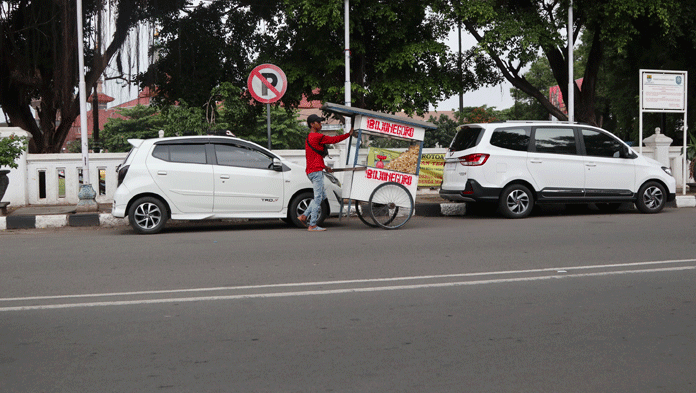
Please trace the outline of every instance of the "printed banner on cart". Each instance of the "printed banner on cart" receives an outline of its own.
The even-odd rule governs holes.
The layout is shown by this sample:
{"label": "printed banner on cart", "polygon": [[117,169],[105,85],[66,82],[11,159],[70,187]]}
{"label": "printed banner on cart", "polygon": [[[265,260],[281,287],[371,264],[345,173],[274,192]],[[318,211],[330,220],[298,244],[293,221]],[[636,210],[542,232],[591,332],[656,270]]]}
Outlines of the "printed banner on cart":
{"label": "printed banner on cart", "polygon": [[418,185],[420,187],[440,187],[442,183],[444,167],[445,164],[444,153],[431,153],[422,155],[420,169]]}
{"label": "printed banner on cart", "polygon": [[[442,180],[444,165],[444,153],[436,154],[422,154],[418,182],[418,187],[440,187]],[[388,168],[388,164],[403,154],[403,152],[379,148],[370,147],[368,151],[367,160],[367,166],[377,168]]]}

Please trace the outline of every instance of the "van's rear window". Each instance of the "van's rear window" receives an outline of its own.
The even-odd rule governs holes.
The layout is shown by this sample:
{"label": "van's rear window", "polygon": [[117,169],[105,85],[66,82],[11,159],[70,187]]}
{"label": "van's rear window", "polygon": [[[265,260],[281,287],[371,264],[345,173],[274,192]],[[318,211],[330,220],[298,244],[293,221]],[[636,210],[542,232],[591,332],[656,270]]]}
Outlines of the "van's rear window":
{"label": "van's rear window", "polygon": [[484,129],[479,127],[462,127],[457,133],[454,138],[450,146],[450,150],[456,151],[460,151],[468,149],[473,147],[477,145],[480,141],[484,131]]}

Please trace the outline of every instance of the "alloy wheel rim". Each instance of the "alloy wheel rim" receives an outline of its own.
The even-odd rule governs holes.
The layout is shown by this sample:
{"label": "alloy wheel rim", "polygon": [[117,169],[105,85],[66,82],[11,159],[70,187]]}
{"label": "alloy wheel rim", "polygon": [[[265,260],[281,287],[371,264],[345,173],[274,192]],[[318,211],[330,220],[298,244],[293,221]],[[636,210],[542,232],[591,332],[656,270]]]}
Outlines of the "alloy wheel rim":
{"label": "alloy wheel rim", "polygon": [[508,209],[512,212],[516,214],[520,214],[526,211],[529,206],[529,199],[528,195],[524,192],[520,190],[515,190],[508,195],[507,199],[507,203]]}
{"label": "alloy wheel rim", "polygon": [[643,199],[644,203],[648,208],[653,209],[657,208],[662,204],[663,198],[663,194],[660,188],[655,186],[647,188],[643,195]]}
{"label": "alloy wheel rim", "polygon": [[137,207],[134,216],[136,222],[139,227],[146,229],[151,229],[157,226],[161,221],[162,217],[162,213],[159,208],[155,204],[151,203],[143,203]]}

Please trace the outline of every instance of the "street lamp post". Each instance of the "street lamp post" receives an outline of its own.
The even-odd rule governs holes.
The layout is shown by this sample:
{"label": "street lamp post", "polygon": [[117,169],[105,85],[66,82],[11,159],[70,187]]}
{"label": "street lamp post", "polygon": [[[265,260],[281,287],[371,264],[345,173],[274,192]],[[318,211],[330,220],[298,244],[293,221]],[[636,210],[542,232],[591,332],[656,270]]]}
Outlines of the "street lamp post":
{"label": "street lamp post", "polygon": [[84,52],[83,45],[82,0],[77,0],[77,30],[79,89],[80,114],[81,144],[83,167],[83,183],[80,187],[78,194],[79,201],[76,207],[76,211],[97,211],[98,207],[95,200],[96,194],[90,183],[88,142],[86,119],[86,92],[84,74]]}

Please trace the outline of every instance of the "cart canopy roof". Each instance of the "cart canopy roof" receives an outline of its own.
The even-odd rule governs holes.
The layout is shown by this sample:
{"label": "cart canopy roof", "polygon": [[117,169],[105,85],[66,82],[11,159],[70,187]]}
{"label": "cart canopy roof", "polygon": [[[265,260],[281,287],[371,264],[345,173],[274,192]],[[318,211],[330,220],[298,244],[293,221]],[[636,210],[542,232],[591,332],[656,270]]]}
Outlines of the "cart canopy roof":
{"label": "cart canopy roof", "polygon": [[322,111],[335,114],[351,117],[357,115],[367,116],[392,122],[397,123],[405,124],[410,126],[419,127],[427,129],[437,129],[437,126],[429,122],[414,119],[407,117],[398,116],[370,110],[358,108],[327,102],[321,107]]}

